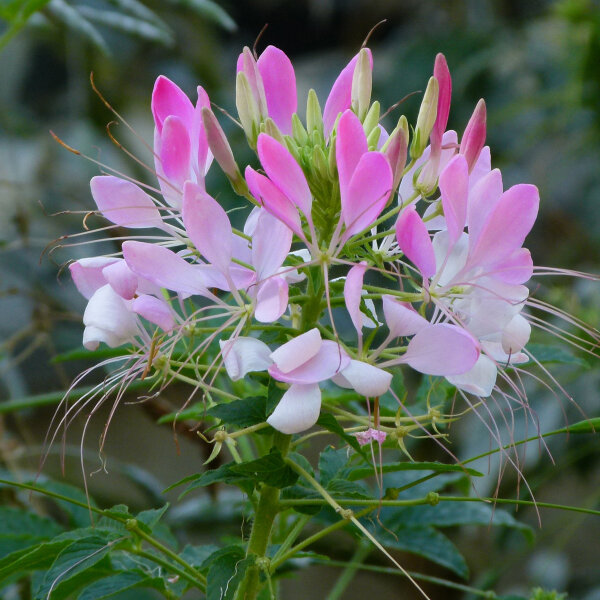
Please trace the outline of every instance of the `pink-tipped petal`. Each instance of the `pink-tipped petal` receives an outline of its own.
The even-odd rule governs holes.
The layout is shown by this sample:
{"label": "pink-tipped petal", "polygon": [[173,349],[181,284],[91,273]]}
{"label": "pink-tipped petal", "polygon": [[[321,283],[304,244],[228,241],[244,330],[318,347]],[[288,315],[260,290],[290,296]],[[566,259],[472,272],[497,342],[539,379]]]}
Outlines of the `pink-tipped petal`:
{"label": "pink-tipped petal", "polygon": [[161,136],[160,153],[160,159],[164,175],[178,188],[182,188],[185,181],[190,179],[191,174],[190,170],[191,146],[188,129],[184,122],[177,116],[168,116],[164,122]]}
{"label": "pink-tipped petal", "polygon": [[239,336],[237,338],[224,341],[220,339],[219,343],[225,367],[230,378],[234,381],[241,379],[249,372],[262,371],[266,370],[272,363],[270,356],[271,350],[265,343],[255,338]]}
{"label": "pink-tipped petal", "polygon": [[245,176],[251,193],[264,208],[288,227],[302,239],[304,239],[304,235],[301,227],[300,217],[296,207],[292,203],[268,178],[258,173],[248,165],[245,171]]}
{"label": "pink-tipped petal", "polygon": [[359,337],[362,335],[363,315],[360,310],[360,306],[363,282],[364,275],[368,264],[365,261],[361,261],[350,269],[347,275],[344,286],[344,294],[345,304],[353,324]]}
{"label": "pink-tipped petal", "polygon": [[125,241],[122,247],[124,257],[130,269],[139,276],[151,281],[160,287],[169,289],[181,293],[190,295],[195,294],[205,295],[207,293],[204,276],[198,268],[188,263],[176,253],[160,245],[135,241]]}
{"label": "pink-tipped petal", "polygon": [[481,397],[490,397],[494,388],[497,376],[497,368],[494,361],[484,355],[480,355],[475,364],[470,370],[465,373],[460,375],[448,376],[446,378],[452,385],[468,393]]}
{"label": "pink-tipped petal", "polygon": [[347,194],[348,188],[353,175],[361,158],[368,150],[367,139],[362,124],[356,115],[350,110],[346,110],[341,117],[337,127],[336,146],[336,159],[339,177],[341,195],[343,203]]}
{"label": "pink-tipped petal", "polygon": [[350,360],[348,366],[340,373],[332,378],[333,382],[343,387],[349,387],[355,390],[359,394],[366,397],[378,397],[387,392],[391,383],[392,375],[386,371],[365,362],[354,360]]}
{"label": "pink-tipped petal", "polygon": [[292,135],[292,116],[297,110],[297,97],[295,73],[291,62],[285,53],[271,44],[263,52],[256,63],[263,81],[269,115],[284,135]]}
{"label": "pink-tipped petal", "polygon": [[257,149],[260,160],[269,178],[282,193],[310,220],[311,214],[312,196],[302,169],[288,150],[273,138],[261,132],[258,138]]}
{"label": "pink-tipped petal", "polygon": [[210,100],[205,90],[201,86],[197,86],[197,92],[198,96],[195,108],[194,121],[194,127],[191,137],[192,145],[196,144],[197,139],[197,146],[194,150],[192,146],[192,158],[197,154],[197,174],[199,179],[203,178],[206,174],[210,166],[213,157],[209,148],[207,136],[202,117],[202,109],[207,107],[210,111]]}
{"label": "pink-tipped petal", "polygon": [[480,99],[466,127],[462,138],[459,152],[465,156],[470,172],[478,159],[481,151],[484,147],[486,136],[486,106],[484,101]]}
{"label": "pink-tipped petal", "polygon": [[528,281],[533,276],[533,262],[530,251],[525,248],[520,248],[503,261],[489,266],[489,275],[504,282],[511,284],[522,284]]}
{"label": "pink-tipped petal", "polygon": [[293,235],[291,230],[287,225],[265,210],[261,210],[252,237],[252,265],[255,267],[258,281],[277,272],[290,251]]}
{"label": "pink-tipped petal", "polygon": [[79,260],[69,265],[69,270],[74,283],[77,289],[88,301],[96,291],[107,283],[102,270],[107,266],[119,261],[117,258],[101,257],[91,257]]}
{"label": "pink-tipped petal", "polygon": [[268,417],[267,421],[272,427],[281,432],[289,435],[301,432],[309,428],[315,424],[319,418],[321,403],[321,393],[318,384],[301,385],[293,384],[283,396],[272,414]]}
{"label": "pink-tipped petal", "polygon": [[128,266],[124,260],[121,260],[105,267],[102,272],[104,277],[116,293],[126,300],[130,300],[135,296],[138,286],[138,278]]}
{"label": "pink-tipped petal", "polygon": [[409,304],[401,302],[390,295],[382,295],[382,301],[386,324],[393,338],[404,336],[412,336],[430,323],[422,316]]}
{"label": "pink-tipped petal", "polygon": [[149,195],[133,183],[113,176],[94,176],[90,182],[91,191],[95,202],[103,216],[117,225],[130,228],[143,228],[152,227],[163,228],[164,224],[159,211]]}
{"label": "pink-tipped petal", "polygon": [[292,371],[306,362],[317,354],[322,344],[322,339],[318,329],[314,328],[286,342],[271,354],[271,358],[280,372],[285,373]]}
{"label": "pink-tipped petal", "polygon": [[346,228],[344,240],[362,231],[368,227],[377,219],[387,202],[392,186],[392,172],[389,164],[384,155],[378,152],[368,152],[362,156],[355,170],[349,185],[346,196],[341,198],[342,215]]}
{"label": "pink-tipped petal", "polygon": [[428,326],[420,330],[411,340],[403,357],[403,361],[419,372],[431,375],[459,375],[467,372],[475,365],[480,353],[477,341],[467,332],[462,328],[449,324],[443,323]]}
{"label": "pink-tipped petal", "polygon": [[338,373],[342,371],[348,366],[350,359],[343,349],[335,342],[328,340],[322,342],[318,351],[313,357],[306,361],[296,368],[286,373],[282,372],[276,364],[269,368],[270,375],[276,379],[283,382],[304,384],[317,383],[329,379]]}
{"label": "pink-tipped petal", "polygon": [[134,299],[132,305],[133,311],[152,323],[156,325],[166,332],[171,331],[175,326],[175,320],[171,309],[166,301],[150,295],[141,295]]}
{"label": "pink-tipped petal", "polygon": [[533,225],[537,216],[539,205],[539,192],[535,186],[527,184],[520,184],[512,187],[503,194],[483,225],[480,233],[475,242],[470,248],[468,263],[470,266],[495,264],[508,257],[520,248]]}
{"label": "pink-tipped petal", "polygon": [[183,220],[187,233],[196,247],[207,260],[224,273],[228,271],[231,264],[233,246],[232,239],[233,234],[230,222],[227,214],[220,204],[197,185],[191,182],[187,182],[184,187],[183,214]]}
{"label": "pink-tipped petal", "polygon": [[441,173],[439,179],[439,186],[444,214],[451,243],[454,243],[461,235],[465,226],[467,215],[467,204],[469,181],[468,165],[465,157],[459,154],[452,159]]}
{"label": "pink-tipped petal", "polygon": [[271,277],[263,282],[260,286],[256,299],[255,317],[257,321],[264,323],[270,323],[275,321],[283,315],[288,305],[288,282],[282,277]]}
{"label": "pink-tipped petal", "polygon": [[442,144],[442,139],[448,120],[451,102],[452,82],[446,59],[442,53],[438,53],[435,60],[433,75],[438,82],[438,99],[436,120],[430,136],[432,147],[436,149],[438,153]]}
{"label": "pink-tipped petal", "polygon": [[500,200],[503,192],[503,184],[501,171],[495,168],[479,180],[470,190],[467,214],[470,242],[471,246],[475,244],[488,217]]}
{"label": "pink-tipped petal", "polygon": [[[330,135],[338,115],[351,107],[352,82],[357,61],[359,56],[357,53],[342,71],[334,83],[326,102],[323,113],[324,130],[326,138]],[[372,55],[369,49],[367,50],[371,66],[373,66]]]}
{"label": "pink-tipped petal", "polygon": [[185,93],[174,83],[166,77],[161,75],[157,79],[155,83],[152,95],[152,111],[156,127],[159,133],[162,133],[163,125],[168,116],[174,115],[180,118],[187,126],[191,128],[194,114],[194,108],[191,102]]}
{"label": "pink-tipped petal", "polygon": [[426,226],[416,211],[414,205],[410,205],[401,214],[396,223],[396,237],[400,248],[408,259],[412,261],[425,278],[432,277],[436,272],[436,263],[435,256],[431,240]]}

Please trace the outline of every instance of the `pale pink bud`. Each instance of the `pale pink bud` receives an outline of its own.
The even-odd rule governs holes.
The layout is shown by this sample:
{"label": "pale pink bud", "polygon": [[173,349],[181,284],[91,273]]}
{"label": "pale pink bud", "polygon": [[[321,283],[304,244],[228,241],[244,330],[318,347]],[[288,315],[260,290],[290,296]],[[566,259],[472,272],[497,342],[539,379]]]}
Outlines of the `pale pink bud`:
{"label": "pale pink bud", "polygon": [[435,60],[433,76],[437,79],[439,88],[438,93],[437,114],[435,123],[430,136],[432,148],[432,153],[441,150],[442,137],[447,125],[451,101],[452,83],[450,74],[446,60],[443,54],[438,53]]}
{"label": "pale pink bud", "polygon": [[462,138],[459,153],[465,156],[470,172],[475,164],[485,143],[486,135],[486,107],[484,99],[480,99],[467,125]]}

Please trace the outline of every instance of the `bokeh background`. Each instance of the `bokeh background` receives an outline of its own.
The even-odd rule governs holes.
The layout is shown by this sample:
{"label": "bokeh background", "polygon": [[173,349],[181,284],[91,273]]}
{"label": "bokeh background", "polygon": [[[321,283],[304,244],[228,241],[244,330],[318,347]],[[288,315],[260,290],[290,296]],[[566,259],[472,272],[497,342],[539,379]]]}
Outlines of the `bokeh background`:
{"label": "bokeh background", "polygon": [[[538,265],[554,265],[598,273],[600,249],[600,4],[593,0],[296,0],[292,2],[273,0],[148,0],[133,3],[122,0],[5,0],[0,6],[0,400],[0,459],[2,468],[17,471],[36,470],[59,394],[81,370],[92,365],[83,356],[66,362],[59,357],[81,345],[83,301],[61,268],[68,260],[106,251],[112,242],[93,246],[76,237],[63,240],[56,251],[43,253],[49,242],[82,229],[82,214],[69,214],[93,209],[88,182],[100,167],[65,150],[52,139],[49,130],[93,158],[150,182],[153,177],[111,142],[104,128],[114,117],[93,92],[88,79],[93,71],[97,86],[142,139],[152,141],[150,94],[156,76],[165,73],[193,97],[196,84],[203,84],[215,103],[233,113],[235,59],[244,45],[251,46],[265,23],[269,24],[257,47],[276,44],[292,58],[298,75],[300,99],[313,86],[323,103],[330,85],[374,25],[384,19],[369,41],[375,57],[374,94],[386,109],[407,94],[424,89],[436,52],[445,52],[454,79],[450,127],[463,129],[478,98],[484,97],[488,105],[488,138],[495,166],[502,168],[506,187],[522,181],[538,184],[542,199],[541,215],[528,243]],[[536,511],[523,510],[516,515],[537,529],[533,544],[518,534],[484,527],[455,529],[451,536],[469,560],[472,585],[491,586],[504,594],[523,593],[537,585],[569,592],[569,599],[600,600],[600,524],[597,518],[558,511],[542,511],[543,529],[538,529]],[[164,408],[134,403],[119,408],[106,445],[107,470],[89,477],[90,491],[102,505],[124,501],[137,509],[162,504],[160,490],[177,478],[199,470],[207,449],[183,429],[176,445],[171,427],[154,424]],[[600,456],[597,436],[554,438],[548,443],[556,464],[534,444],[527,453],[526,475],[539,500],[592,507],[600,504]],[[199,496],[172,508],[170,518],[184,536],[208,540],[239,531],[239,517],[209,496]],[[555,278],[540,282],[535,295],[560,305],[597,328],[600,314],[600,285],[581,279]],[[576,363],[554,369],[582,411],[589,416],[599,415],[600,374],[592,358],[590,369]],[[530,396],[543,431],[582,419],[578,408],[544,388],[532,386]],[[381,598],[415,597],[416,593],[397,576],[360,574],[342,598],[350,600],[376,594]],[[317,567],[284,583],[285,598],[324,598],[338,573],[334,568]],[[462,421],[453,434],[454,451],[465,458],[489,448],[487,428],[475,419]],[[69,431],[66,449],[66,478],[80,486],[79,443],[85,417]],[[96,448],[106,415],[100,412],[90,423],[85,446],[87,474],[102,467]],[[149,161],[147,149],[121,124],[112,130],[135,155]],[[400,555],[407,567],[446,578],[452,575],[413,556]],[[326,542],[342,560],[352,551],[349,538],[342,536]],[[243,134],[222,118],[236,152],[243,163]],[[428,586],[432,598],[470,598],[466,593]],[[400,108],[412,120],[416,117],[421,94],[414,94]],[[59,477],[59,448],[51,451],[44,472]],[[499,493],[514,494],[516,474],[506,470]],[[227,187],[213,168],[209,189],[227,195]],[[481,492],[494,491],[497,467],[493,464]],[[36,7],[40,9],[21,22],[10,11]],[[163,400],[176,406],[181,393],[174,387]],[[415,451],[431,458],[436,450],[422,443]],[[526,436],[524,423],[516,422],[514,438]],[[99,372],[88,383],[101,380]]]}

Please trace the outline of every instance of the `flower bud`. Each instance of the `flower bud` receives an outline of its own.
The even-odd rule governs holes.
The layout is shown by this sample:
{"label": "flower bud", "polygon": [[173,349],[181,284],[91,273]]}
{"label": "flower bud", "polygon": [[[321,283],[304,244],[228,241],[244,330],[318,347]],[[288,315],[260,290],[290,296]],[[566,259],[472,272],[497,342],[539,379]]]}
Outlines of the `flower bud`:
{"label": "flower bud", "polygon": [[443,54],[438,53],[435,60],[434,69],[434,76],[438,82],[439,89],[437,107],[437,113],[435,123],[431,133],[431,139],[432,153],[436,154],[441,151],[442,137],[445,131],[447,125],[451,101],[452,83],[450,74],[446,60]]}
{"label": "flower bud", "polygon": [[209,147],[215,159],[228,178],[234,190],[240,195],[245,195],[247,192],[247,186],[245,181],[240,172],[235,160],[229,143],[224,132],[214,114],[208,107],[202,107],[202,119]]}
{"label": "flower bud", "polygon": [[312,167],[315,172],[318,173],[319,177],[326,181],[330,179],[328,164],[327,158],[321,146],[316,146],[313,148],[312,163]]}
{"label": "flower bud", "polygon": [[251,147],[255,147],[258,135],[261,118],[257,104],[251,90],[250,84],[246,76],[243,72],[238,72],[236,80],[236,105],[239,117],[243,128]]}
{"label": "flower bud", "polygon": [[285,143],[283,135],[275,123],[271,118],[267,118],[261,126],[260,130],[278,141],[280,144],[285,145]]}
{"label": "flower bud", "polygon": [[460,146],[459,153],[464,155],[468,165],[470,172],[477,161],[485,143],[486,133],[486,107],[484,99],[480,99],[465,129]]}
{"label": "flower bud", "polygon": [[317,131],[323,134],[323,120],[320,106],[315,90],[311,88],[308,93],[306,115],[306,127],[308,132]]}
{"label": "flower bud", "polygon": [[406,162],[408,150],[409,131],[406,117],[403,114],[400,118],[396,127],[392,132],[382,149],[382,151],[388,160],[393,174],[393,182],[392,193],[396,190],[400,182]]}
{"label": "flower bud", "polygon": [[364,47],[359,53],[352,80],[351,97],[351,108],[362,122],[368,111],[370,103],[372,88],[372,68],[370,60],[369,51]]}
{"label": "flower bud", "polygon": [[368,137],[372,130],[378,126],[380,117],[380,103],[376,100],[371,106],[367,114],[363,123],[363,127]]}
{"label": "flower bud", "polygon": [[379,139],[381,134],[381,130],[378,126],[372,129],[367,137],[367,143],[369,150],[376,150]]}
{"label": "flower bud", "polygon": [[260,117],[265,118],[268,116],[268,110],[265,90],[263,81],[256,61],[250,49],[245,46],[238,62],[238,70],[244,73],[248,81],[253,96],[257,106]]}
{"label": "flower bud", "polygon": [[436,77],[430,77],[419,112],[416,126],[411,148],[411,160],[419,158],[423,153],[427,145],[428,139],[436,120],[439,86]]}
{"label": "flower bud", "polygon": [[299,146],[304,146],[308,141],[308,135],[306,130],[302,124],[297,114],[295,112],[292,116],[292,136]]}

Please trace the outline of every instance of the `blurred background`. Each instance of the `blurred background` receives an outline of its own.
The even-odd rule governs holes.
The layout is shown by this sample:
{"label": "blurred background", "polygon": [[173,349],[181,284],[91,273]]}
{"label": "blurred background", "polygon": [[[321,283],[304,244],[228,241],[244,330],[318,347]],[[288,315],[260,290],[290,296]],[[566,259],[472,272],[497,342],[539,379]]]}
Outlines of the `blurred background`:
{"label": "blurred background", "polygon": [[[4,0],[0,7],[0,443],[0,460],[5,470],[36,470],[47,429],[60,395],[76,374],[93,364],[82,355],[66,362],[59,357],[81,346],[83,300],[61,268],[68,260],[105,252],[111,244],[91,245],[76,237],[64,240],[56,251],[43,253],[50,241],[82,230],[82,215],[60,212],[93,210],[88,181],[100,167],[65,150],[52,139],[49,129],[84,154],[150,183],[153,177],[111,142],[105,131],[113,116],[90,87],[90,72],[102,93],[142,139],[152,143],[150,96],[155,77],[165,73],[193,97],[198,83],[205,87],[212,101],[233,114],[235,60],[244,45],[251,46],[265,24],[270,24],[258,44],[258,51],[273,43],[292,58],[299,82],[300,113],[307,88],[315,87],[322,104],[336,75],[359,48],[371,27],[386,18],[369,40],[375,59],[374,94],[386,109],[407,94],[424,89],[437,52],[445,52],[453,78],[453,99],[449,127],[462,130],[480,96],[488,104],[488,136],[494,166],[502,168],[506,187],[522,181],[538,185],[543,200],[539,220],[527,243],[536,263],[598,273],[600,245],[600,5],[596,0],[401,0],[217,0]],[[545,510],[540,531],[534,510],[516,515],[537,529],[535,543],[501,528],[458,528],[449,532],[471,566],[470,584],[493,587],[504,594],[524,594],[537,585],[569,592],[569,599],[600,600],[600,524],[595,517]],[[178,478],[199,470],[206,451],[193,436],[180,435],[178,452],[171,427],[154,425],[158,412],[138,404],[121,406],[113,422],[105,450],[109,469],[89,478],[90,491],[102,505],[124,501],[139,509],[161,503],[160,490]],[[600,464],[597,437],[559,437],[548,442],[556,464],[534,444],[528,452],[525,471],[539,500],[592,507],[600,501]],[[580,279],[548,278],[536,284],[535,295],[559,305],[597,328],[600,314],[600,285]],[[171,510],[172,521],[187,532],[210,540],[240,530],[236,519],[203,495]],[[554,370],[585,415],[598,416],[600,373],[576,358]],[[532,387],[530,397],[544,431],[584,418],[575,406],[542,387]],[[360,574],[342,598],[351,600],[377,593],[380,598],[413,597],[400,577]],[[307,585],[312,586],[311,598],[324,597],[338,573],[332,567],[314,567],[303,581],[292,577],[284,584],[285,598],[306,598]],[[488,450],[490,439],[484,424],[464,419],[453,437],[454,451],[464,458]],[[68,432],[66,478],[81,486],[78,446],[86,415]],[[96,443],[105,421],[105,412],[91,420],[87,436],[87,473],[100,468]],[[146,161],[152,158],[140,140],[120,124],[112,131],[129,150]],[[411,555],[400,555],[408,568],[452,579],[453,575]],[[242,134],[225,118],[221,119],[241,163],[245,159]],[[414,123],[422,95],[414,94],[400,108]],[[471,598],[466,593],[428,586],[432,598]],[[227,187],[213,167],[209,190],[228,195]],[[514,494],[516,475],[508,469],[499,493]],[[59,477],[59,449],[50,454],[45,472]],[[344,536],[331,541],[342,560],[352,549]],[[494,491],[496,476],[494,464],[481,493]],[[178,390],[173,387],[164,402],[178,404]],[[516,423],[515,439],[527,435],[523,424]],[[436,452],[422,444],[423,457]],[[96,373],[87,383],[100,381],[103,373]]]}

